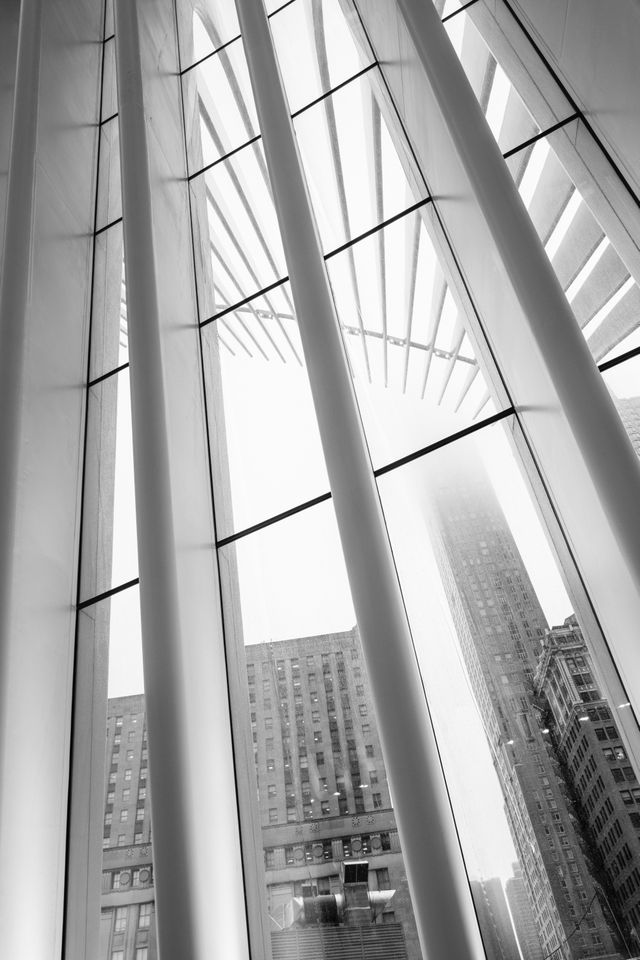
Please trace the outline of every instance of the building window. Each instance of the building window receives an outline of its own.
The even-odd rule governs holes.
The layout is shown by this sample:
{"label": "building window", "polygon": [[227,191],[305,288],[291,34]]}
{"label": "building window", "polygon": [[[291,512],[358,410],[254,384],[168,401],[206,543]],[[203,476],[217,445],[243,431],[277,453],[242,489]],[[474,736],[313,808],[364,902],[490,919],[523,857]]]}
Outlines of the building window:
{"label": "building window", "polygon": [[127,919],[128,907],[117,907],[115,911],[114,933],[121,933],[125,931],[127,923]]}
{"label": "building window", "polygon": [[378,809],[382,808],[382,798],[380,793],[373,793],[372,795],[373,805],[374,809]]}
{"label": "building window", "polygon": [[373,745],[369,745],[371,744],[365,746],[366,756],[369,758],[373,758],[374,754],[374,753]]}
{"label": "building window", "polygon": [[367,716],[368,712],[367,706],[364,704],[360,704],[359,707],[359,715],[362,717]]}
{"label": "building window", "polygon": [[148,947],[144,946],[145,947],[140,947],[136,948],[135,960],[148,960]]}
{"label": "building window", "polygon": [[116,950],[111,953],[111,960],[124,960],[124,951],[122,950]]}
{"label": "building window", "polygon": [[126,781],[130,781],[132,777],[132,772],[130,768],[129,769],[125,769],[124,774],[124,780]]}
{"label": "building window", "polygon": [[375,870],[379,890],[386,890],[391,889],[390,879],[389,874],[389,870],[385,868]]}
{"label": "building window", "polygon": [[271,848],[264,850],[265,858],[265,869],[273,869],[275,865],[275,850]]}
{"label": "building window", "polygon": [[269,808],[269,823],[274,824],[278,822],[278,813],[277,808]]}
{"label": "building window", "polygon": [[268,787],[268,797],[275,797],[276,795],[276,788],[275,784],[269,784]]}
{"label": "building window", "polygon": [[118,841],[117,846],[122,846],[126,845],[127,841],[127,839],[126,835],[122,834],[121,833],[118,837]]}

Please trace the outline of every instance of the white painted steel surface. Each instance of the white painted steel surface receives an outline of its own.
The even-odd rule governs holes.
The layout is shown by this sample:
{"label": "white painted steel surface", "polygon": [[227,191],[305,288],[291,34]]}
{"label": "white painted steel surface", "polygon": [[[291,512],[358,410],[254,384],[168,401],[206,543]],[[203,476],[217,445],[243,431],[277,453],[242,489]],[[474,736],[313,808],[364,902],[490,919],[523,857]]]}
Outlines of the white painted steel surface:
{"label": "white painted steel surface", "polygon": [[135,476],[144,675],[148,730],[158,939],[161,956],[202,960],[219,954],[241,960],[248,955],[245,907],[223,641],[205,435],[183,137],[181,122],[173,4],[167,0],[132,4],[127,0],[116,0],[116,41]]}
{"label": "white painted steel surface", "polygon": [[346,564],[371,685],[418,928],[425,959],[438,960],[483,957],[461,854],[396,573],[339,330],[332,298],[264,10],[252,0],[236,0],[292,289]]}

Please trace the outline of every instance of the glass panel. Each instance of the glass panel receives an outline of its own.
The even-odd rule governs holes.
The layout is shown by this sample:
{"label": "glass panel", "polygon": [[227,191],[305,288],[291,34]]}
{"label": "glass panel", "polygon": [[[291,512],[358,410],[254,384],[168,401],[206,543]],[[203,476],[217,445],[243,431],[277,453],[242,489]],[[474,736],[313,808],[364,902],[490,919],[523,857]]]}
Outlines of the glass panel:
{"label": "glass panel", "polygon": [[[331,937],[333,956],[421,957],[368,680],[357,631],[332,505],[328,502],[221,548],[219,552],[223,577],[223,604],[228,641],[244,648],[247,687],[242,691],[242,723],[253,744],[264,855],[267,909],[273,956],[297,958],[320,955],[311,951],[319,936]],[[359,862],[369,897],[357,896],[353,864]]]}
{"label": "glass panel", "polygon": [[98,177],[96,227],[97,231],[121,217],[122,213],[119,148],[119,123],[117,117],[102,125],[100,132],[100,161]]}
{"label": "glass panel", "polygon": [[130,957],[145,947],[156,957],[154,886],[152,855],[150,795],[148,776],[148,750],[142,668],[139,597],[137,588],[132,588],[80,611],[78,628],[79,662],[90,668],[93,684],[93,706],[105,711],[106,741],[102,724],[95,730],[91,768],[100,770],[102,810],[102,821],[93,841],[102,845],[101,916],[89,919],[100,924],[98,960],[110,960],[121,948]]}
{"label": "glass panel", "polygon": [[517,154],[508,160],[511,173],[516,177],[521,195],[596,361],[606,361],[639,345],[640,290],[615,248],[594,216],[582,193],[576,187],[559,158],[559,152],[578,138],[579,121],[575,121],[541,140],[522,154]]}
{"label": "glass panel", "polygon": [[390,217],[402,212],[407,206],[406,178],[384,121],[373,97],[369,80],[366,76],[351,83],[295,119],[294,123],[308,185],[324,250],[328,252]]}
{"label": "glass panel", "polygon": [[114,33],[114,21],[113,0],[106,0],[105,29],[105,38],[111,37]]}
{"label": "glass panel", "polygon": [[[190,172],[195,172],[244,143],[259,132],[251,86],[242,41],[239,39],[183,76],[183,85],[196,86],[197,100],[197,110],[185,111],[188,119],[187,141],[190,146],[188,161]],[[194,122],[200,130],[200,145],[194,137]],[[190,94],[185,91],[185,100],[189,103]]]}
{"label": "glass panel", "polygon": [[216,0],[216,3],[199,4],[197,13],[193,14],[193,4],[178,4],[178,30],[181,65],[184,70],[238,36],[240,32],[234,0]]}
{"label": "glass panel", "polygon": [[432,236],[438,231],[430,204],[399,220],[327,261],[334,297],[356,385],[356,391],[374,467],[382,466],[470,425],[475,419],[492,415],[497,409],[480,366],[468,331],[468,324],[440,267]]}
{"label": "glass panel", "polygon": [[209,270],[215,287],[215,312],[219,311],[257,293],[265,287],[286,276],[286,269],[275,210],[271,198],[262,144],[256,143],[242,150],[227,160],[221,162],[191,183],[195,228],[204,250],[208,250],[210,261],[197,264],[198,290],[201,308],[210,301]]}
{"label": "glass panel", "polygon": [[216,512],[219,538],[266,519],[327,491],[329,486],[306,370],[302,362],[302,350],[288,284],[232,313],[202,328],[208,404],[211,411],[213,460],[216,472]]}
{"label": "glass panel", "polygon": [[128,344],[123,252],[122,224],[118,223],[95,237],[91,346],[90,380],[94,380],[128,361]]}
{"label": "glass panel", "polygon": [[[378,480],[381,497],[424,681],[487,947],[500,935],[502,922],[513,940],[502,893],[504,887],[525,956],[579,958],[636,955],[632,932],[640,905],[640,818],[628,797],[640,791],[617,721],[625,706],[607,698],[591,652],[602,647],[600,638],[582,626],[570,603],[508,441],[509,429],[497,424],[391,472]],[[497,891],[499,906],[491,907]]]}
{"label": "glass panel", "polygon": [[272,17],[270,22],[272,34],[291,111],[294,112],[353,75],[366,65],[356,47],[338,0],[297,0]]}
{"label": "glass panel", "polygon": [[111,38],[104,46],[103,86],[102,91],[101,120],[103,121],[117,113],[118,109],[116,76],[115,53],[115,38]]}
{"label": "glass panel", "polygon": [[87,436],[84,488],[82,562],[80,599],[84,601],[137,577],[137,547],[129,382],[129,369],[98,383],[89,389],[87,419]]}
{"label": "glass panel", "polygon": [[[503,152],[513,149],[539,132],[539,127],[531,116],[502,68],[496,60],[468,15],[463,12],[445,22],[445,28],[454,47],[495,138]],[[567,109],[567,117],[571,111]]]}
{"label": "glass panel", "polygon": [[612,396],[626,430],[636,452],[640,457],[640,358],[636,357],[620,363],[602,374]]}

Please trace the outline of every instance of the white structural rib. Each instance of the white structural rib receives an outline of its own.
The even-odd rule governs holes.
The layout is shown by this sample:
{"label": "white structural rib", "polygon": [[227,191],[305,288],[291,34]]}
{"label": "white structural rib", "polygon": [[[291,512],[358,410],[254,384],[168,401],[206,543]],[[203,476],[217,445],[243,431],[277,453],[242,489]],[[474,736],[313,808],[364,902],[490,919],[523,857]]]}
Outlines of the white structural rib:
{"label": "white structural rib", "polygon": [[429,960],[469,960],[482,954],[463,862],[392,555],[356,403],[324,263],[264,9],[252,0],[236,0],[290,279],[346,564],[371,685],[422,947]]}

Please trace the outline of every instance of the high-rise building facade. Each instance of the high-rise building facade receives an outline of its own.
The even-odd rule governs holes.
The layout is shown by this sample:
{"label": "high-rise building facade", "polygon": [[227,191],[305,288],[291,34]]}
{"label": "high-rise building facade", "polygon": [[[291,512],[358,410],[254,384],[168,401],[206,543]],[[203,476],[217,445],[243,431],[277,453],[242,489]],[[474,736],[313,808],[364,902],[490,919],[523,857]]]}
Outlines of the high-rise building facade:
{"label": "high-rise building facade", "polygon": [[[30,960],[268,959],[274,939],[300,956],[312,942],[327,955],[371,945],[371,930],[389,957],[418,951],[425,960],[483,960],[501,911],[483,894],[488,920],[480,923],[468,880],[496,877],[503,886],[515,858],[544,960],[589,960],[635,952],[634,941],[624,946],[594,870],[587,832],[574,819],[577,787],[560,773],[545,705],[532,687],[547,623],[562,623],[573,610],[629,768],[640,770],[640,472],[636,434],[640,246],[636,76],[640,31],[634,0],[8,0],[0,5],[0,940],[4,953]],[[317,663],[319,709],[297,690],[293,647],[283,665],[285,696],[271,716],[249,700],[248,651],[323,637],[333,691]],[[446,517],[424,476],[458,450]],[[356,624],[367,681],[341,670]],[[483,498],[474,444],[479,448],[504,518]],[[610,883],[632,904],[635,862]],[[267,719],[280,731],[281,753],[267,757]],[[148,748],[134,727],[144,695]],[[374,709],[379,746],[358,706]],[[599,839],[608,873],[615,873],[606,833]],[[416,936],[398,916],[411,899]],[[114,719],[131,715],[125,744]],[[485,515],[477,522],[463,476]],[[147,801],[153,784],[153,859]],[[255,745],[266,762],[256,785]]]}
{"label": "high-rise building facade", "polygon": [[543,960],[543,951],[537,932],[534,918],[519,864],[513,863],[513,875],[507,879],[505,886],[505,892],[521,955],[524,960]]}
{"label": "high-rise building facade", "polygon": [[476,699],[493,714],[487,718],[487,731],[505,800],[507,815],[543,952],[569,958],[618,956],[615,926],[585,856],[572,805],[548,744],[546,728],[541,724],[535,696],[535,676],[548,625],[521,555],[479,458],[470,471],[468,453],[463,469],[453,453],[429,479],[429,498],[437,559],[444,573],[451,605],[458,620],[459,636],[469,638],[462,648]]}
{"label": "high-rise building facade", "polygon": [[547,717],[555,754],[561,763],[563,776],[569,785],[586,837],[594,874],[602,886],[609,905],[630,947],[637,953],[639,946],[638,927],[640,920],[640,872],[637,865],[640,849],[640,784],[613,718],[610,704],[602,694],[585,641],[575,617],[569,617],[562,626],[555,627],[546,634],[535,679],[536,689],[548,704]]}

